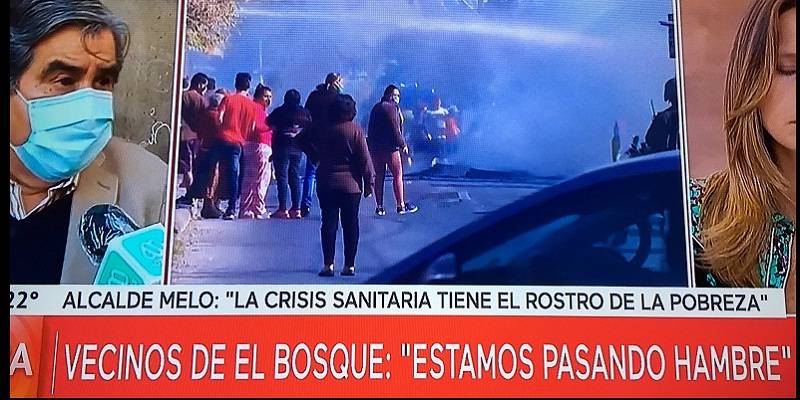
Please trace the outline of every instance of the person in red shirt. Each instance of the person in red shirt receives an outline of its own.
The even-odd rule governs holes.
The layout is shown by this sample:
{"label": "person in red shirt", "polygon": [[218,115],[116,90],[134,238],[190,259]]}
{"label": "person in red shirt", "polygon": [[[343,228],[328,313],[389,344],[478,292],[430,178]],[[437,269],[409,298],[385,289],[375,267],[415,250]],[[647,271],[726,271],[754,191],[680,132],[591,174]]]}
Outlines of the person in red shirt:
{"label": "person in red shirt", "polygon": [[236,214],[236,207],[240,193],[239,180],[240,160],[245,139],[255,130],[256,118],[256,107],[247,94],[250,87],[251,77],[249,73],[237,73],[235,81],[236,92],[225,96],[219,107],[220,120],[219,135],[212,148],[208,158],[204,160],[203,165],[198,165],[198,173],[186,195],[177,200],[178,205],[191,206],[192,200],[205,197],[215,165],[220,162],[220,186],[225,186],[227,193],[219,197],[228,199],[228,207],[223,215],[223,219],[234,219]]}
{"label": "person in red shirt", "polygon": [[265,200],[272,172],[269,159],[272,154],[272,130],[267,122],[267,110],[272,100],[272,91],[269,87],[259,84],[254,91],[253,101],[257,116],[254,130],[246,138],[243,146],[241,180],[241,200],[239,218],[246,219],[264,219],[267,215]]}
{"label": "person in red shirt", "polygon": [[[221,93],[215,93],[209,100],[209,106],[202,116],[197,133],[200,140],[200,149],[195,166],[195,174],[203,159],[207,159],[214,148],[214,144],[219,140],[219,129],[220,121],[218,108],[225,95]],[[207,219],[219,219],[224,213],[218,209],[219,197],[217,187],[219,172],[216,164],[210,166],[209,186],[207,190],[207,194],[204,199],[202,209],[200,213],[201,217]]]}

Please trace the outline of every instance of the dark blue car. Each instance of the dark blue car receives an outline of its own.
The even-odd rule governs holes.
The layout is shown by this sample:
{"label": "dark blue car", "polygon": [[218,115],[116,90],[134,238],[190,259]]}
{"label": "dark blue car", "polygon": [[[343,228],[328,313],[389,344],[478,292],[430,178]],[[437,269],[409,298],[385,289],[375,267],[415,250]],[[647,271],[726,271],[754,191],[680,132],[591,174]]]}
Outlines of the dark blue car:
{"label": "dark blue car", "polygon": [[635,158],[590,171],[544,189],[494,212],[435,242],[371,279],[366,283],[383,284],[553,285],[644,286],[686,286],[688,278],[685,216],[679,152],[672,151]]}

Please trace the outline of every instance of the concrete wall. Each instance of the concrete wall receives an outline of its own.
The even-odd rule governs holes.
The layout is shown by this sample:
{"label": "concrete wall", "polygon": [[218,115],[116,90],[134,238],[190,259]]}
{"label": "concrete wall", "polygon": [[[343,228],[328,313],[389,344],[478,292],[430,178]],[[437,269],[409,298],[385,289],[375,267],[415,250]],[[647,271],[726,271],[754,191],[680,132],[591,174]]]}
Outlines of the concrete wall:
{"label": "concrete wall", "polygon": [[178,0],[102,0],[106,5],[117,15],[128,23],[131,34],[131,45],[115,93],[115,117],[114,134],[135,143],[139,143],[166,162],[168,160],[169,142],[171,137],[172,109],[177,24]]}
{"label": "concrete wall", "polygon": [[681,32],[683,48],[684,80],[686,111],[687,140],[689,160],[689,172],[692,177],[701,177],[726,167],[726,158],[723,125],[723,99],[725,78],[729,55],[739,24],[752,0],[680,0],[681,18]]}

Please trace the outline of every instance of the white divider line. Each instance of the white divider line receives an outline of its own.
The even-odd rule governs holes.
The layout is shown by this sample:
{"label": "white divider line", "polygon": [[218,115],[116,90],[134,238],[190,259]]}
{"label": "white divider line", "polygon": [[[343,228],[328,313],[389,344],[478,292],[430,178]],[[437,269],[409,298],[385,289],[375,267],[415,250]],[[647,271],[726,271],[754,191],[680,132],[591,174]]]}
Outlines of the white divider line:
{"label": "white divider line", "polygon": [[55,336],[55,340],[53,360],[52,377],[50,394],[54,396],[54,389],[56,378],[56,373],[58,348],[59,336],[59,332],[57,329]]}

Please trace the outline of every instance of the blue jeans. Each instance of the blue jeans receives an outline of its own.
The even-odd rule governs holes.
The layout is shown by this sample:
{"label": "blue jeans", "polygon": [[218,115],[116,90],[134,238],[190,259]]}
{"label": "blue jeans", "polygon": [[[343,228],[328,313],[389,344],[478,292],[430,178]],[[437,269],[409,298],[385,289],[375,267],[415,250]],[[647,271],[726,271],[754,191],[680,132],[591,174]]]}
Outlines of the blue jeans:
{"label": "blue jeans", "polygon": [[229,143],[220,141],[212,145],[207,151],[201,152],[198,156],[196,167],[197,167],[196,177],[188,191],[187,197],[194,199],[205,198],[207,190],[213,177],[214,169],[218,162],[220,163],[220,171],[227,174],[220,177],[220,184],[229,190],[220,197],[229,199],[228,210],[232,211],[236,209],[239,193],[239,178],[240,160],[242,149],[241,145],[233,143]]}
{"label": "blue jeans", "polygon": [[303,184],[303,190],[302,207],[307,208],[311,208],[313,201],[313,196],[316,191],[316,175],[318,164],[314,162],[309,158],[307,158],[306,166]]}
{"label": "blue jeans", "polygon": [[292,208],[299,208],[301,200],[301,181],[300,169],[303,159],[303,153],[299,151],[293,151],[288,145],[280,145],[275,148],[273,160],[276,176],[276,181],[278,192],[279,209],[286,210],[289,194],[291,195]]}

